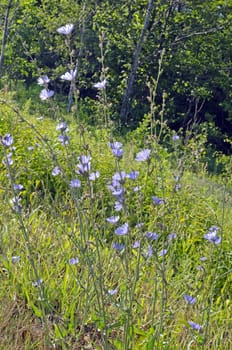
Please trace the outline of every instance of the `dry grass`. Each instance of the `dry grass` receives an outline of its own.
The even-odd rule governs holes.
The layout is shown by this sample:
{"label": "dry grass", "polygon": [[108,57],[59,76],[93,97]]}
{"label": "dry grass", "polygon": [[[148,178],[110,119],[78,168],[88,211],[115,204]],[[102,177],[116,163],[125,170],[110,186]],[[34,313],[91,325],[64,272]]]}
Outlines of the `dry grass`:
{"label": "dry grass", "polygon": [[31,311],[27,309],[23,301],[17,300],[11,300],[6,297],[2,299],[0,305],[0,350],[22,350],[29,349],[47,350],[51,349],[46,345],[45,333],[42,326],[39,322],[33,315]]}

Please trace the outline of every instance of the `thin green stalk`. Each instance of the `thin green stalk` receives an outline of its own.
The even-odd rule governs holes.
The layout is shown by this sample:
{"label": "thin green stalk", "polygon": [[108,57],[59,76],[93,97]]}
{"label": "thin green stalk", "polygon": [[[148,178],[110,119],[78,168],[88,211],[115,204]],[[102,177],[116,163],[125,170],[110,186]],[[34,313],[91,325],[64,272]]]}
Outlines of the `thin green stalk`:
{"label": "thin green stalk", "polygon": [[[217,275],[219,268],[220,258],[223,251],[222,247],[222,243],[221,243],[218,250],[217,251],[217,259],[216,264],[213,275],[212,276],[211,283],[211,287],[209,293],[208,292],[209,298],[209,304],[207,310],[205,328],[204,334],[204,338],[202,342],[202,346],[201,349],[204,350],[205,348],[208,336],[210,319],[210,316],[213,303],[213,297],[214,287]],[[223,231],[225,215],[225,198],[226,186],[224,183],[223,199],[222,212],[221,231],[221,239],[223,242]]]}
{"label": "thin green stalk", "polygon": [[[36,282],[37,281],[41,280],[40,279],[35,263],[33,259],[33,251],[30,245],[30,238],[23,219],[22,212],[22,208],[18,208],[16,212],[15,210],[15,215],[19,223],[19,224],[22,234],[27,252],[28,259],[33,271]],[[46,339],[50,344],[51,340],[49,334],[49,330],[46,316],[46,312],[44,306],[44,301],[47,301],[46,295],[43,283],[39,283],[38,286],[41,293],[40,297],[38,300],[42,314],[42,320],[45,326],[45,331]],[[8,162],[7,160],[6,162],[6,166],[8,174],[10,180],[11,190],[14,196],[14,198],[18,198],[18,196],[14,188],[14,176],[12,172],[11,167]],[[8,157],[4,148],[4,153],[6,158]],[[18,203],[15,204],[18,205]]]}

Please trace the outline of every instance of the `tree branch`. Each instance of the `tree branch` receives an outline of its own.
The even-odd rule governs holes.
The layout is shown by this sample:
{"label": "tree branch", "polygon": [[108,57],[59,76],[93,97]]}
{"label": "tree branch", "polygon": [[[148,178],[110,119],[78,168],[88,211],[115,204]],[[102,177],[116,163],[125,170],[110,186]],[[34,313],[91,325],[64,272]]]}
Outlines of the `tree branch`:
{"label": "tree branch", "polygon": [[179,37],[175,38],[174,42],[169,46],[173,46],[177,44],[181,41],[188,39],[194,36],[206,35],[211,33],[219,31],[223,29],[224,29],[223,25],[222,27],[214,28],[210,28],[204,31],[202,31],[190,33],[178,38]]}

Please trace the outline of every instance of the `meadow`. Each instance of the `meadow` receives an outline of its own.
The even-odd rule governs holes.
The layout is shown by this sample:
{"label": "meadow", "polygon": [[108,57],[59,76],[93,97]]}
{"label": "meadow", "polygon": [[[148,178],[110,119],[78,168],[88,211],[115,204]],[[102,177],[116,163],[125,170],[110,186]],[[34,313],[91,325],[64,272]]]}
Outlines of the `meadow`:
{"label": "meadow", "polygon": [[223,171],[218,175],[208,174],[205,153],[204,135],[189,135],[188,141],[164,127],[160,141],[155,133],[151,135],[146,118],[139,128],[123,137],[113,134],[111,129],[101,127],[95,128],[79,123],[69,115],[61,121],[29,113],[27,105],[23,111],[19,109],[11,96],[5,94],[1,98],[1,304],[0,312],[1,349],[231,349],[230,329],[231,323],[231,167],[229,159],[223,160]]}
{"label": "meadow", "polygon": [[[1,144],[0,183],[1,235],[0,258],[0,349],[102,349],[106,350],[201,349],[230,350],[232,346],[230,331],[232,326],[231,283],[231,258],[232,198],[231,157],[219,154],[210,159],[207,147],[207,130],[199,132],[196,125],[188,130],[172,131],[165,121],[165,96],[162,106],[155,106],[154,92],[157,86],[151,87],[150,110],[135,130],[121,134],[116,121],[111,121],[107,96],[107,79],[103,68],[101,78],[94,86],[98,92],[93,115],[87,115],[83,104],[68,113],[53,90],[49,89],[49,78],[45,75],[40,76],[36,87],[29,89],[29,97],[23,101],[19,87],[14,93],[3,89],[0,95],[0,126]],[[71,99],[75,94],[75,70],[70,70],[61,77],[70,83]],[[208,170],[213,160],[214,172]]]}

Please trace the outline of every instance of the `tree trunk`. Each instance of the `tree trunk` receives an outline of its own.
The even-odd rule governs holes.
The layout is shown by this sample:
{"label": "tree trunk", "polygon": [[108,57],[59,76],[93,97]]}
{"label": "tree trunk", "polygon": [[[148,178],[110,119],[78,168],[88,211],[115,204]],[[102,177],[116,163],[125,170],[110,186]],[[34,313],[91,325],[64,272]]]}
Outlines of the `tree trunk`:
{"label": "tree trunk", "polygon": [[133,54],[133,61],[131,71],[129,76],[126,90],[123,99],[120,112],[120,119],[125,125],[127,122],[127,116],[128,118],[130,100],[133,90],[133,85],[135,78],[139,62],[139,57],[145,37],[152,11],[153,11],[155,0],[149,0],[149,2],[144,23],[143,28],[141,32],[139,40]]}
{"label": "tree trunk", "polygon": [[4,28],[2,42],[1,48],[0,61],[0,77],[2,74],[3,62],[4,56],[4,52],[7,40],[8,32],[8,28],[9,16],[12,3],[13,0],[9,0],[8,3],[6,13],[4,24]]}

